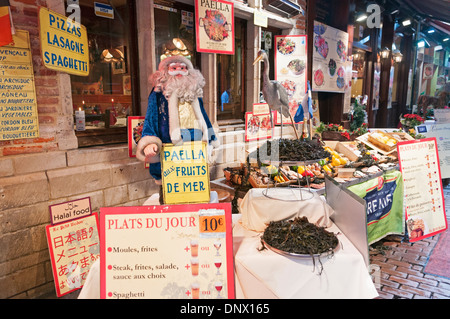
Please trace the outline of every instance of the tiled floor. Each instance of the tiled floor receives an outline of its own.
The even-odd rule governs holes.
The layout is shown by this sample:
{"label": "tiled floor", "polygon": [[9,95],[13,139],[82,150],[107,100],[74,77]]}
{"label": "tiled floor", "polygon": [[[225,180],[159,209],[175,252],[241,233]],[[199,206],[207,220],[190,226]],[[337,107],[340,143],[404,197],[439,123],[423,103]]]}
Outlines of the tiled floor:
{"label": "tiled floor", "polygon": [[[412,299],[450,299],[450,278],[446,278],[433,275],[425,274],[424,269],[429,258],[438,240],[440,235],[438,235],[413,243],[406,242],[404,237],[398,236],[389,236],[375,245],[371,255],[371,264],[380,266],[379,279],[376,284],[380,299],[393,299],[397,298]],[[444,196],[445,200],[448,225],[450,221],[450,185],[444,188]]]}

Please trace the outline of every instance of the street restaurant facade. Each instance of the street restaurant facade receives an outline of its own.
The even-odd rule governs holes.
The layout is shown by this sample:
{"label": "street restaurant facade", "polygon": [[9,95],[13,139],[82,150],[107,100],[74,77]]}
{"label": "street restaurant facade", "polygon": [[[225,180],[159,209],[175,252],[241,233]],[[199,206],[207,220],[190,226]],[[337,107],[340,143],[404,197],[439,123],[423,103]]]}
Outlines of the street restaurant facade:
{"label": "street restaurant facade", "polygon": [[[246,149],[257,144],[244,143],[243,119],[246,111],[251,111],[253,104],[260,101],[260,66],[252,64],[260,48],[267,46],[273,63],[273,45],[269,46],[271,37],[283,34],[305,34],[306,18],[300,14],[290,17],[259,9],[262,4],[258,1],[232,1],[234,9],[235,54],[201,53],[196,50],[194,18],[195,6],[193,0],[171,1],[124,0],[104,1],[79,0],[77,8],[71,1],[55,0],[9,0],[15,35],[15,45],[2,46],[0,50],[29,52],[25,71],[17,75],[27,77],[32,85],[27,91],[28,107],[18,100],[25,93],[0,90],[0,94],[14,94],[15,109],[27,107],[33,110],[17,123],[7,123],[25,130],[23,135],[11,135],[0,139],[0,234],[0,298],[37,298],[46,294],[54,295],[55,287],[45,229],[51,222],[49,208],[58,204],[89,198],[91,211],[98,212],[100,207],[127,206],[138,206],[159,190],[144,165],[129,154],[128,143],[127,116],[145,116],[148,96],[151,91],[147,78],[156,70],[161,59],[181,48],[205,77],[204,105],[221,141],[221,147],[215,153],[215,164],[210,167],[211,180],[223,176],[223,168],[240,162]],[[76,17],[78,12],[81,25],[87,34],[87,43],[75,40],[79,33],[69,34],[60,16]],[[58,54],[57,49],[72,51],[72,60],[85,61],[76,65],[79,72],[89,71],[87,76],[73,71],[53,69],[49,64],[70,68],[70,63],[63,53]],[[220,100],[221,92],[231,87],[231,98],[222,111]],[[254,24],[255,13],[262,21],[262,26]],[[260,34],[263,32],[267,35],[262,44]],[[54,27],[59,22],[59,30],[50,29],[50,24]],[[22,125],[21,120],[28,121],[29,127]],[[43,53],[45,45],[52,46]],[[300,0],[300,5],[305,9],[305,3]],[[81,123],[76,120],[83,114]]]}

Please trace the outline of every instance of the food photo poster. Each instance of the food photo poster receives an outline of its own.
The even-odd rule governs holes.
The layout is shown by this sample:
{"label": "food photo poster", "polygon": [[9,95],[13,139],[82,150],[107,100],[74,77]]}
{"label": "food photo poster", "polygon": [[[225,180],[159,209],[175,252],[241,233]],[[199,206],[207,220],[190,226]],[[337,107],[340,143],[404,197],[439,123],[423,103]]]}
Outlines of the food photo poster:
{"label": "food photo poster", "polygon": [[312,89],[313,91],[336,92],[344,93],[346,86],[346,68],[348,45],[348,33],[342,31],[331,27],[316,21],[314,21],[313,58],[313,78]]}

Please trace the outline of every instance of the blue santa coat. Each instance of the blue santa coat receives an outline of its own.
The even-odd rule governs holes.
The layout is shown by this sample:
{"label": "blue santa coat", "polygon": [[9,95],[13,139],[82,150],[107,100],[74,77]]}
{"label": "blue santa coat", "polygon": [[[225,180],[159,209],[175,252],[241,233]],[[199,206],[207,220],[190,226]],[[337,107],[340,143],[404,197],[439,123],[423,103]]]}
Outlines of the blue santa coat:
{"label": "blue santa coat", "polygon": [[[142,137],[147,136],[155,136],[161,139],[162,143],[172,143],[169,131],[169,124],[168,101],[161,92],[152,91],[149,97],[147,111],[142,132]],[[201,129],[181,129],[181,133],[183,142],[196,141],[201,141],[203,135]],[[217,139],[208,116],[203,106],[203,102],[201,98],[199,100],[200,108],[208,129],[208,144]],[[151,163],[149,170],[152,177],[157,180],[161,180],[161,162]]]}

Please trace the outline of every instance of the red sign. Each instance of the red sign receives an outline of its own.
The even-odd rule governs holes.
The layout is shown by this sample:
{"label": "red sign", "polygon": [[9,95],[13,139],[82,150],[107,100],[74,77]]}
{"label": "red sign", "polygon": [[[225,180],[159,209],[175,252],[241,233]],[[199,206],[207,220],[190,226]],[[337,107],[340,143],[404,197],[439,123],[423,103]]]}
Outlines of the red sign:
{"label": "red sign", "polygon": [[234,273],[232,249],[231,208],[230,203],[215,204],[167,205],[130,207],[115,207],[101,208],[100,223],[101,245],[100,292],[101,299],[129,299],[133,298],[170,299],[179,299],[183,298],[196,299],[234,298]]}
{"label": "red sign", "polygon": [[436,138],[426,138],[424,139],[401,142],[397,144],[397,149],[399,160],[400,169],[403,175],[404,187],[404,204],[406,216],[406,221],[410,242],[414,242],[437,234],[444,231],[448,228],[445,210],[445,206]]}
{"label": "red sign", "polygon": [[47,238],[52,266],[53,273],[57,295],[59,297],[69,293],[82,287],[92,264],[97,260],[100,255],[100,248],[98,232],[97,217],[96,213],[92,215],[63,223],[55,225],[50,225],[46,226]]}

